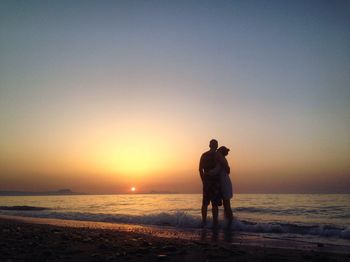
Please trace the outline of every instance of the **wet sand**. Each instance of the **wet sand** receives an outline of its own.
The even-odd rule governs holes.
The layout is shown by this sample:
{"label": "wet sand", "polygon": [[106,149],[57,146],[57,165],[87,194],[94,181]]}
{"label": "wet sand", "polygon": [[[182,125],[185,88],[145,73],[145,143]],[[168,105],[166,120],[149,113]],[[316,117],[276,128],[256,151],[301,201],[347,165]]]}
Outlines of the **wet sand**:
{"label": "wet sand", "polygon": [[169,228],[151,227],[94,222],[70,221],[54,219],[23,218],[18,217],[0,216],[0,261],[350,261],[350,250],[339,250],[321,245],[295,243],[288,241],[279,241],[275,239],[262,239],[252,236],[241,234],[228,236],[222,232],[214,232],[210,230],[185,231]]}

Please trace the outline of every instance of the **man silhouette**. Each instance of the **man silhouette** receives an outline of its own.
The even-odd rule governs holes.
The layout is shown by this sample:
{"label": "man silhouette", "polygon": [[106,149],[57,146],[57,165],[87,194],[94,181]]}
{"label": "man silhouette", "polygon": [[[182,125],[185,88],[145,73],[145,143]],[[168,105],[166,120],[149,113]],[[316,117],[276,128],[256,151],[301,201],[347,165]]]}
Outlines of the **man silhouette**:
{"label": "man silhouette", "polygon": [[212,139],[209,144],[210,150],[202,154],[199,164],[199,171],[200,175],[203,185],[203,193],[201,213],[202,213],[202,226],[206,226],[207,214],[207,208],[211,201],[212,207],[213,223],[213,227],[216,227],[218,223],[218,208],[221,204],[220,179],[219,175],[212,175],[208,174],[210,170],[215,169],[217,162],[217,153],[216,151],[218,147],[218,140]]}

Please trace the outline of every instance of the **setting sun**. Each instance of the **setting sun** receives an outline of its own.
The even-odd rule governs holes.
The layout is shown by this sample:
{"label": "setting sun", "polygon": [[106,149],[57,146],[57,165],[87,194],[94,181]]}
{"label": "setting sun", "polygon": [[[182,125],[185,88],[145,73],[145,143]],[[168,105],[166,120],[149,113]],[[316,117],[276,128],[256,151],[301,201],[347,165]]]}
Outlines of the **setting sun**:
{"label": "setting sun", "polygon": [[131,187],[131,191],[134,192],[136,191],[136,188],[135,187]]}

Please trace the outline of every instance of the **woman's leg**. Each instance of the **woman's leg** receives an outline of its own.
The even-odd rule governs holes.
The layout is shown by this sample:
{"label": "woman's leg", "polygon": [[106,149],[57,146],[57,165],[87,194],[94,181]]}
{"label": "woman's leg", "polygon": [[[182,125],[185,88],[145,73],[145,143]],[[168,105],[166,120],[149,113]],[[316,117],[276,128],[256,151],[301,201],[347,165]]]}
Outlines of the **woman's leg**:
{"label": "woman's leg", "polygon": [[230,199],[224,199],[223,202],[225,218],[228,220],[228,226],[232,226],[231,225],[233,219],[233,217],[230,201]]}
{"label": "woman's leg", "polygon": [[213,223],[213,228],[216,228],[218,225],[218,205],[212,203],[212,207]]}

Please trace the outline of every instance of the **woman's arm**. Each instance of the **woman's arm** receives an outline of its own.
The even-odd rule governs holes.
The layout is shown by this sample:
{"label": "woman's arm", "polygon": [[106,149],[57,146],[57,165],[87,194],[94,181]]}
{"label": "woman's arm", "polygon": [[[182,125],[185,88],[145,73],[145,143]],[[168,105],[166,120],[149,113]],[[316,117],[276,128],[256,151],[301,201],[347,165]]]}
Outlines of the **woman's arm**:
{"label": "woman's arm", "polygon": [[227,159],[220,153],[217,153],[217,161],[219,162],[220,166],[224,168],[228,175],[229,173],[230,175],[230,167],[229,167]]}

